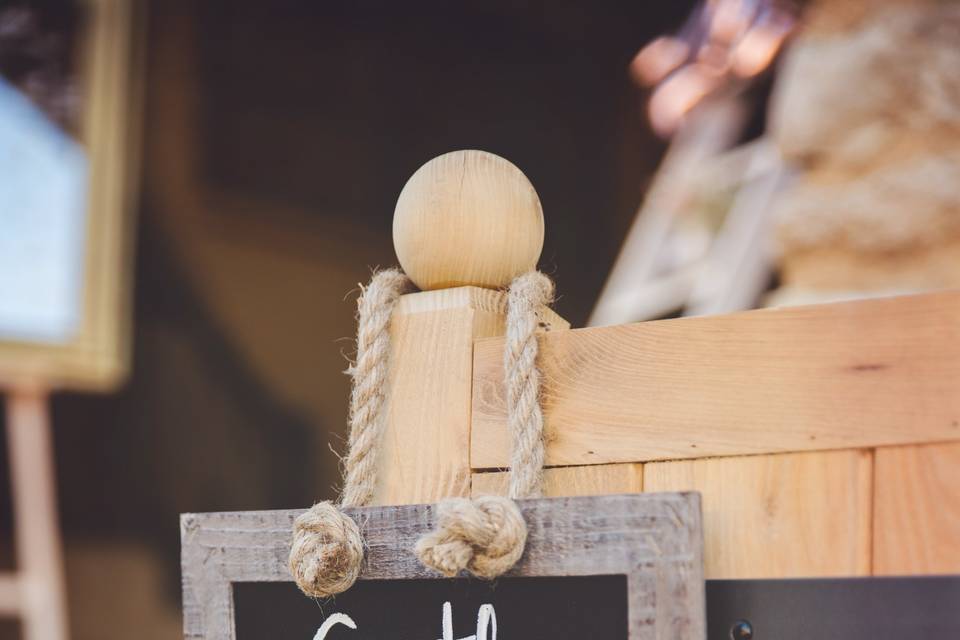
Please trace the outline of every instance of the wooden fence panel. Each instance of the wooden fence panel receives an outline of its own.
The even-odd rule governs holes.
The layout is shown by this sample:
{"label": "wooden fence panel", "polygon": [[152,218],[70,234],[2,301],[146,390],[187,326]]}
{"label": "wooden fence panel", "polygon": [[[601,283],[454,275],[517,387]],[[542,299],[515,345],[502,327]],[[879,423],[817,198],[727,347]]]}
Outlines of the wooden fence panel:
{"label": "wooden fence panel", "polygon": [[874,573],[878,575],[931,574],[960,573],[960,443],[881,448],[876,451],[875,474]]}
{"label": "wooden fence panel", "polygon": [[707,578],[730,579],[847,576],[869,575],[871,566],[871,530],[872,452],[856,450],[849,451],[815,452],[652,463],[644,465],[644,486],[646,491],[694,490],[702,493],[705,540],[705,573]]}

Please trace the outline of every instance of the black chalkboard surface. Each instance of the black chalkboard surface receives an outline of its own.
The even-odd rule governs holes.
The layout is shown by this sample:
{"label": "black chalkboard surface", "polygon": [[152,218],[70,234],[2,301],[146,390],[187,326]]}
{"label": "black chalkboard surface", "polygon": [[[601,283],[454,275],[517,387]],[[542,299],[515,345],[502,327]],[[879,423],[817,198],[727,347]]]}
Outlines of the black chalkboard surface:
{"label": "black chalkboard surface", "polygon": [[364,565],[357,584],[331,600],[317,601],[302,595],[293,584],[288,565],[293,522],[302,511],[287,511],[186,514],[181,518],[184,628],[186,640],[483,640],[502,639],[704,640],[705,613],[700,502],[698,494],[666,493],[525,500],[517,502],[529,530],[523,556],[509,572],[493,583],[470,578],[446,579],[420,564],[413,551],[416,541],[436,525],[434,505],[367,507],[345,511],[361,526],[365,545]]}
{"label": "black chalkboard surface", "polygon": [[315,601],[305,597],[291,583],[238,583],[234,585],[236,640],[460,640],[473,636],[478,640],[521,638],[528,640],[583,640],[591,638],[627,638],[627,593],[626,576],[611,576],[507,578],[491,583],[467,579],[371,581],[361,582],[347,592],[329,600]]}

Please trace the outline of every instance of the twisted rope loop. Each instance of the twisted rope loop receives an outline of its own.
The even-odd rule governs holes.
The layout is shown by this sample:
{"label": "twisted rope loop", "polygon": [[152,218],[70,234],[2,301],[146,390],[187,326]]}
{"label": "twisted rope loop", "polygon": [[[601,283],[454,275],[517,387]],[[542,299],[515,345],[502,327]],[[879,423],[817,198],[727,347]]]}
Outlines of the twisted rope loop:
{"label": "twisted rope loop", "polygon": [[455,498],[442,501],[438,507],[438,527],[418,541],[415,551],[422,564],[452,578],[463,569],[480,578],[491,579],[509,570],[522,555],[527,535],[526,526],[514,499],[541,496],[543,458],[543,417],[539,401],[540,376],[535,364],[539,348],[536,336],[540,310],[553,300],[553,282],[540,272],[531,272],[517,278],[511,283],[508,294],[506,343],[504,363],[507,392],[508,425],[512,440],[511,468],[509,494],[511,499],[494,496],[484,496],[473,499]]}
{"label": "twisted rope loop", "polygon": [[388,369],[390,319],[398,298],[410,285],[408,278],[397,268],[376,272],[358,300],[357,361],[346,371],[352,378],[349,447],[344,462],[344,486],[339,506],[327,501],[319,502],[295,520],[293,540],[289,558],[290,570],[299,588],[310,597],[327,597],[345,591],[354,583],[360,572],[363,559],[363,542],[358,525],[340,508],[362,506],[370,500],[376,487],[376,469],[379,445],[385,424],[383,410]]}

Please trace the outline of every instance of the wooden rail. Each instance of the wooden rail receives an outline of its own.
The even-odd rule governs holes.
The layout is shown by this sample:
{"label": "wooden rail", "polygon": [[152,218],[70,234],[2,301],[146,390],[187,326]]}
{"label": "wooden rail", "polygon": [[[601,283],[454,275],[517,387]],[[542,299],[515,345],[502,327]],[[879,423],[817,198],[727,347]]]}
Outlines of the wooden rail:
{"label": "wooden rail", "polygon": [[[960,324],[960,292],[944,293],[550,333],[541,338],[547,445],[546,495],[581,495],[643,491],[699,491],[704,499],[705,573],[710,579],[960,573]],[[507,467],[501,360],[503,339],[486,339],[475,342],[471,440],[472,494],[504,493],[507,474],[489,470]]]}
{"label": "wooden rail", "polygon": [[[854,448],[960,440],[960,292],[943,293],[556,332],[545,335],[542,341],[543,398],[550,465],[577,465]],[[471,465],[474,469],[507,467],[508,462],[502,360],[503,338],[477,340],[474,351]]]}

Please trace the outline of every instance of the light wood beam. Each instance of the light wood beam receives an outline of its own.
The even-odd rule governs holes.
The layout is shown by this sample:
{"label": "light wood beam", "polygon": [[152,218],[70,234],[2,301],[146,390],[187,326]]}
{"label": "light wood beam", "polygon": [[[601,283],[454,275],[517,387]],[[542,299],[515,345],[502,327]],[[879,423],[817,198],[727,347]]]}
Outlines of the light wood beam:
{"label": "light wood beam", "polygon": [[[558,466],[677,459],[812,450],[866,448],[885,445],[960,440],[960,292],[940,293],[558,332],[545,335],[540,345],[548,464]],[[501,362],[503,339],[479,340],[474,350],[471,466],[475,469],[507,467],[508,447]]]}

